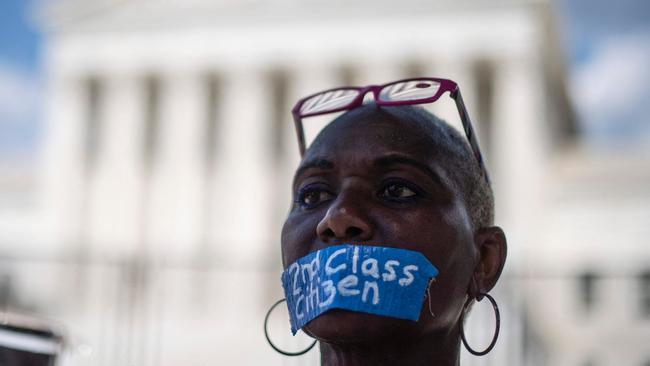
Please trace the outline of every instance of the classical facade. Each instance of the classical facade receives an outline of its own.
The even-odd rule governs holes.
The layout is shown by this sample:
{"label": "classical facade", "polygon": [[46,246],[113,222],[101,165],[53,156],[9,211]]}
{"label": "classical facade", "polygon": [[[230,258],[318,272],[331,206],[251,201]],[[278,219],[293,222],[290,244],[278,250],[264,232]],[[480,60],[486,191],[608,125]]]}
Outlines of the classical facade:
{"label": "classical facade", "polygon": [[[335,86],[380,83],[407,76],[425,75],[451,78],[459,83],[487,156],[498,203],[497,222],[506,229],[510,243],[508,267],[495,293],[505,313],[500,342],[490,356],[479,360],[464,354],[466,365],[598,364],[598,356],[588,349],[575,353],[553,338],[563,333],[546,318],[555,301],[544,278],[530,276],[553,268],[554,249],[542,247],[550,233],[539,228],[546,219],[562,225],[562,210],[548,204],[549,189],[561,183],[548,178],[574,141],[576,129],[565,91],[563,67],[551,9],[546,1],[501,1],[481,5],[467,1],[402,1],[397,11],[392,2],[296,1],[171,1],[61,0],[42,8],[38,15],[47,34],[45,51],[48,80],[48,100],[41,199],[43,209],[33,247],[12,249],[18,259],[10,263],[12,275],[22,280],[25,307],[59,320],[68,332],[69,351],[62,360],[64,365],[141,365],[275,364],[280,365],[317,364],[316,352],[293,360],[277,355],[266,345],[261,326],[265,311],[281,294],[280,282],[279,231],[290,202],[290,177],[299,159],[290,114],[291,103],[308,93]],[[492,331],[492,314],[478,306],[468,325],[469,338],[478,345],[487,344]],[[285,318],[272,321],[279,344],[298,349],[306,340],[291,340]],[[453,122],[455,110],[442,103],[436,111]],[[36,252],[43,260],[35,262],[20,254]],[[553,248],[561,248],[570,235],[556,238]],[[572,283],[575,273],[569,273],[562,286]],[[560,299],[574,295],[558,290]],[[28,265],[39,277],[27,276]]]}

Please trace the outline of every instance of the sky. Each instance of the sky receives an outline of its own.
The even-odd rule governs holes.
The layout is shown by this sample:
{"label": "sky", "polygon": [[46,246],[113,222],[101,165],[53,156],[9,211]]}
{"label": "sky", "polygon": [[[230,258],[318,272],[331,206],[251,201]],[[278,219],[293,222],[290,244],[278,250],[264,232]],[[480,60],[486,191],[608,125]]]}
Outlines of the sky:
{"label": "sky", "polygon": [[[595,145],[650,143],[650,115],[647,111],[650,100],[650,0],[553,0],[560,17],[569,65],[569,91],[579,116],[585,142]],[[1,0],[0,5],[0,160],[30,158],[36,155],[40,146],[40,133],[42,126],[42,93],[43,77],[40,51],[43,43],[43,37],[36,29],[31,19],[32,9],[38,0]]]}
{"label": "sky", "polygon": [[39,51],[42,43],[42,38],[30,22],[29,16],[32,0],[1,0],[0,5],[0,160],[32,158],[39,146],[39,134],[41,123],[42,97],[41,93],[42,77]]}
{"label": "sky", "polygon": [[600,145],[643,144],[650,144],[650,114],[647,107],[650,102],[650,0],[618,0],[614,1],[594,0],[562,0],[555,3],[559,12],[564,35],[569,65],[569,88],[582,125],[585,139],[588,143]]}

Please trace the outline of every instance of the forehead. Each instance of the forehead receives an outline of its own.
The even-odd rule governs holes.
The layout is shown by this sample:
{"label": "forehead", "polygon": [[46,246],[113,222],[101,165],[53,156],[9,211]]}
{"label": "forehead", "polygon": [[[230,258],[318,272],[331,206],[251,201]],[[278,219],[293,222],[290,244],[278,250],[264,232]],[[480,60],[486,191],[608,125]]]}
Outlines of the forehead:
{"label": "forehead", "polygon": [[303,162],[319,157],[326,157],[333,158],[344,155],[348,161],[355,157],[369,159],[392,153],[404,154],[422,162],[426,163],[443,158],[443,150],[429,127],[415,121],[376,111],[377,112],[349,116],[345,115],[331,123],[323,129],[307,151]]}

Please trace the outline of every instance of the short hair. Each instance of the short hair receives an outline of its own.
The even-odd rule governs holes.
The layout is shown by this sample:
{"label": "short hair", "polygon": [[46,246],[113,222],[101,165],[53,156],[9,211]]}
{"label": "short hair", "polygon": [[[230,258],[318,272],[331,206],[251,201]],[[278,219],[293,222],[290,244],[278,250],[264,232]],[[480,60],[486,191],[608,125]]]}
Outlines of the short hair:
{"label": "short hair", "polygon": [[461,196],[469,212],[472,223],[475,229],[493,226],[494,222],[494,194],[490,183],[485,176],[465,137],[446,122],[420,106],[378,106],[374,103],[370,103],[348,111],[334,120],[342,120],[375,117],[396,119],[411,125],[422,132],[424,137],[440,152],[440,157],[449,174],[455,189]]}

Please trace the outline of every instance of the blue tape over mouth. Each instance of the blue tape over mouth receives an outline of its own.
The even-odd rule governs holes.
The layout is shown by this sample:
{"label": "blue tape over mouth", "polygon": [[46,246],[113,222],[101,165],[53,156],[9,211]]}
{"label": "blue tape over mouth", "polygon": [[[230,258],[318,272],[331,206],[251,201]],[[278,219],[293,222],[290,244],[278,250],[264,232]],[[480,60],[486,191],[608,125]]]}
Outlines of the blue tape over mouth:
{"label": "blue tape over mouth", "polygon": [[294,334],[312,319],[331,309],[342,309],[414,321],[418,320],[426,289],[431,278],[435,278],[438,271],[423,254],[410,250],[386,247],[345,244],[326,248],[306,255],[290,265],[282,274],[282,282],[289,311],[292,333]]}

